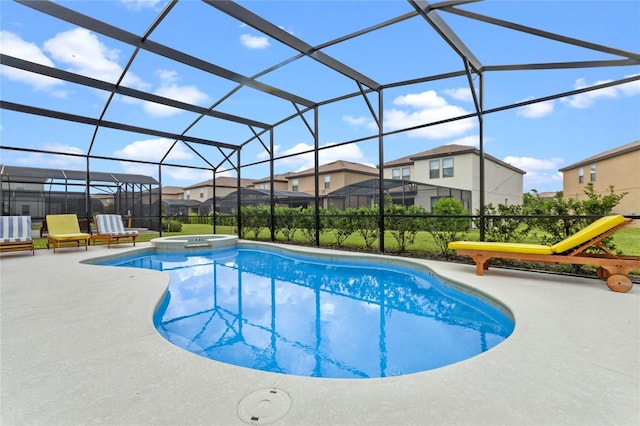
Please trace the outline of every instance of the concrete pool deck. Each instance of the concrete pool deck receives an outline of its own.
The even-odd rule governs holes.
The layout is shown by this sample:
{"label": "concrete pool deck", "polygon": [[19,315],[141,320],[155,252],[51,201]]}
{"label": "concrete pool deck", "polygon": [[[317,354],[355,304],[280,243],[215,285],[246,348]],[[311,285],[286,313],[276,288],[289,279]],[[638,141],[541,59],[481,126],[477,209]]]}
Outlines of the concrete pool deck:
{"label": "concrete pool deck", "polygon": [[[418,260],[446,278],[461,282],[494,296],[512,310],[516,321],[515,331],[505,342],[478,356],[453,365],[416,374],[380,379],[349,380],[308,378],[263,372],[224,364],[200,357],[170,344],[156,332],[151,317],[168,284],[167,276],[157,271],[96,266],[78,263],[85,259],[130,252],[132,245],[92,246],[87,249],[37,250],[35,256],[17,253],[0,254],[1,324],[1,425],[65,424],[70,425],[244,425],[237,412],[240,400],[258,389],[276,388],[291,396],[291,409],[272,425],[467,425],[637,425],[640,418],[640,287],[637,283],[629,293],[615,293],[599,280],[491,268],[483,277],[475,277],[473,265]],[[150,247],[149,243],[138,243],[137,248]]]}

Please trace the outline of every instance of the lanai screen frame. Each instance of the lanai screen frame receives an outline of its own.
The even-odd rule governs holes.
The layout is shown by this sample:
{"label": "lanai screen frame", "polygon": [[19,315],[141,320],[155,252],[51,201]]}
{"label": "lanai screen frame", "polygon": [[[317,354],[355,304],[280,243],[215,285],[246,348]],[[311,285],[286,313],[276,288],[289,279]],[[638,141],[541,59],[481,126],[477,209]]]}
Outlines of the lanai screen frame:
{"label": "lanai screen frame", "polygon": [[[95,213],[92,206],[90,190],[91,188],[100,190],[102,194],[107,194],[113,196],[115,212],[131,217],[131,210],[144,211],[144,205],[141,200],[146,192],[150,207],[155,186],[159,189],[159,182],[153,177],[128,173],[117,173],[90,171],[86,172],[77,170],[56,168],[40,168],[8,165],[0,164],[0,204],[2,204],[2,215],[6,211],[13,215],[11,205],[11,194],[7,198],[5,192],[21,194],[33,192],[32,190],[13,189],[11,185],[24,184],[39,184],[43,186],[42,194],[49,194],[46,198],[50,200],[51,194],[59,192],[69,195],[69,187],[82,187],[87,188],[84,193],[85,211],[80,217],[90,220]],[[47,201],[43,208],[43,216],[32,216],[32,220],[44,220],[46,215],[52,213]],[[140,202],[136,205],[136,188],[138,191]],[[64,211],[57,213],[74,213],[65,207]],[[54,191],[53,187],[65,189]],[[125,206],[121,206],[123,199]],[[134,201],[129,203],[129,198]]]}
{"label": "lanai screen frame", "polygon": [[[318,108],[356,97],[362,97],[379,129],[377,135],[342,142],[331,147],[373,140],[378,142],[379,181],[383,181],[384,148],[385,136],[470,118],[478,119],[479,128],[480,176],[480,238],[484,240],[485,171],[483,118],[489,114],[624,84],[640,80],[640,75],[633,76],[587,87],[489,109],[484,108],[484,79],[486,72],[640,66],[640,54],[569,37],[472,12],[458,7],[478,0],[448,0],[437,2],[422,0],[408,0],[412,11],[316,46],[310,45],[262,17],[232,1],[202,0],[206,4],[299,52],[296,56],[249,77],[149,40],[153,32],[171,12],[179,0],[170,0],[144,34],[135,34],[49,1],[41,0],[14,0],[19,4],[58,19],[129,45],[136,48],[115,84],[32,62],[0,53],[0,64],[110,93],[100,117],[88,117],[1,100],[0,108],[12,111],[94,126],[93,136],[87,154],[79,154],[86,159],[87,175],[91,169],[92,159],[123,161],[119,158],[94,155],[92,151],[97,133],[101,127],[172,139],[174,143],[159,162],[142,161],[131,159],[127,161],[158,166],[159,183],[162,188],[162,166],[169,166],[208,170],[213,173],[212,184],[215,198],[215,174],[235,170],[239,191],[242,168],[268,163],[270,171],[271,213],[273,220],[274,200],[274,162],[287,157],[274,155],[274,128],[294,119],[301,119],[313,137],[314,148],[311,152],[314,156],[316,228],[319,229],[319,189],[318,174],[320,150]],[[460,70],[404,81],[382,84],[324,53],[322,49],[418,16],[439,35],[460,58]],[[615,56],[620,59],[496,65],[486,65],[479,61],[443,18],[440,14],[451,14],[559,42]],[[465,76],[474,100],[475,113],[394,131],[385,131],[383,124],[383,99],[385,90],[409,85]],[[236,83],[235,88],[206,108],[123,86],[123,78],[141,50],[153,53]],[[358,90],[330,99],[315,101],[257,81],[260,77],[303,57],[307,57],[352,80]],[[200,117],[184,129],[170,132],[102,119],[117,94],[197,113]],[[247,117],[218,112],[214,108],[245,86],[291,102],[297,112],[275,123],[266,123]],[[254,136],[239,144],[188,136],[189,130],[205,115],[250,127]],[[167,162],[167,156],[178,141],[184,143],[208,166],[202,167]],[[242,164],[241,149],[256,140],[270,157],[264,161]],[[214,165],[197,150],[200,145],[216,147],[225,159]],[[2,149],[60,155],[70,155],[62,152],[40,150],[1,144]],[[384,211],[380,208],[378,250],[384,253]],[[238,197],[238,233],[241,226],[240,209],[241,201]],[[313,123],[304,116],[307,112],[313,113]],[[320,245],[319,232],[316,232],[316,246]],[[377,106],[368,96],[377,97]],[[384,197],[382,184],[379,199]]]}

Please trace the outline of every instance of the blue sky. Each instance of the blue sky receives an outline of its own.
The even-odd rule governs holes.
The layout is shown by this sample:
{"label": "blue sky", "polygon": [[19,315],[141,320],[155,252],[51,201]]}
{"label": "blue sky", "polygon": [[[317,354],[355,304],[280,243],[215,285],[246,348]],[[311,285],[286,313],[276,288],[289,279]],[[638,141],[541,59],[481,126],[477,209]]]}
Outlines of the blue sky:
{"label": "blue sky", "polygon": [[[484,122],[485,152],[527,171],[524,190],[560,190],[563,184],[558,169],[595,154],[640,139],[640,80],[624,85],[486,115]],[[133,52],[134,47],[55,19],[14,2],[0,0],[0,51],[9,55],[112,83],[117,81]],[[197,0],[181,0],[148,39],[250,77],[297,54],[292,49]],[[466,10],[625,51],[640,52],[640,1],[484,1],[459,7]],[[420,16],[321,50],[382,84],[462,70],[462,61]],[[175,141],[101,128],[91,146],[94,127],[1,110],[0,145],[112,157],[160,161]],[[240,4],[313,47],[413,10],[408,2],[396,1],[247,1]],[[440,15],[485,66],[528,63],[620,59],[616,56],[526,34],[440,11]],[[488,109],[640,74],[640,66],[577,69],[486,72],[484,79],[484,108]],[[384,90],[384,129],[391,131],[471,113],[475,109],[466,76]],[[209,108],[238,84],[141,50],[122,82],[124,86]],[[100,116],[109,94],[0,65],[1,100],[92,117]],[[305,57],[256,79],[261,82],[317,102],[359,90],[353,81]],[[388,136],[385,140],[384,159],[388,161],[446,144],[478,145],[479,127],[475,118]],[[319,108],[319,140],[322,147],[377,134],[367,103],[358,97]],[[185,131],[197,118],[196,114],[116,95],[103,119],[177,133]],[[164,1],[75,1],[57,3],[139,35],[148,29],[164,5]],[[215,110],[273,124],[295,113],[292,103],[244,86]],[[253,134],[249,127],[207,117],[193,126],[186,135],[235,144],[246,142]],[[0,164],[84,170],[85,159],[1,149]],[[312,149],[314,140],[303,120],[296,118],[275,129],[276,156],[294,154]],[[379,164],[377,139],[321,150],[320,163],[341,159],[373,165]],[[209,178],[209,171],[162,167],[163,185],[187,186]],[[93,170],[159,175],[157,166],[95,159],[90,161]],[[206,162],[180,141],[168,153],[168,162],[207,167]],[[311,153],[279,159],[275,165],[276,174],[313,167]],[[261,143],[253,141],[241,151],[243,165],[269,158]],[[200,156],[224,170],[229,168],[220,149],[197,145]],[[267,164],[243,168],[242,177],[261,179],[270,173]],[[313,115],[304,114],[312,125]],[[377,97],[369,97],[375,107]]]}

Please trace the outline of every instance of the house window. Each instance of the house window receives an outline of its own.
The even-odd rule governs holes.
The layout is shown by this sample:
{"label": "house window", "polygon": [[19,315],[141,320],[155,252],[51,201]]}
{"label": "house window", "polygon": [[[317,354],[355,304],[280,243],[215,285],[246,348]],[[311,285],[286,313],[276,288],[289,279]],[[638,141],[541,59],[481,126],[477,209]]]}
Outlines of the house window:
{"label": "house window", "polygon": [[396,168],[392,169],[392,179],[396,180],[400,180],[401,177],[400,172],[400,168]]}
{"label": "house window", "polygon": [[584,170],[581,166],[578,171],[578,182],[581,183],[579,184],[584,183]]}
{"label": "house window", "polygon": [[429,162],[429,178],[432,179],[438,179],[440,176],[440,160],[432,160],[430,161]]}
{"label": "house window", "polygon": [[324,189],[330,189],[330,175],[325,175],[324,178]]}
{"label": "house window", "polygon": [[293,179],[292,182],[292,191],[299,191],[299,180],[297,179]]}
{"label": "house window", "polygon": [[201,188],[200,191],[199,195],[201,199],[204,198],[204,194],[205,194],[204,188]]}
{"label": "house window", "polygon": [[595,165],[591,165],[590,170],[590,180],[591,182],[595,182],[596,180],[596,165],[594,164]]}
{"label": "house window", "polygon": [[269,184],[265,183],[261,183],[260,185],[260,189],[264,190],[268,190],[269,188]]}
{"label": "house window", "polygon": [[453,177],[454,175],[454,162],[453,158],[446,158],[442,160],[442,174],[443,178],[446,177]]}
{"label": "house window", "polygon": [[403,167],[402,170],[402,179],[405,180],[410,180],[410,167]]}
{"label": "house window", "polygon": [[190,191],[188,191],[190,190],[186,191],[186,199],[189,200],[190,198]]}
{"label": "house window", "polygon": [[21,207],[21,211],[23,216],[29,216],[30,214],[30,205],[28,204],[23,204]]}

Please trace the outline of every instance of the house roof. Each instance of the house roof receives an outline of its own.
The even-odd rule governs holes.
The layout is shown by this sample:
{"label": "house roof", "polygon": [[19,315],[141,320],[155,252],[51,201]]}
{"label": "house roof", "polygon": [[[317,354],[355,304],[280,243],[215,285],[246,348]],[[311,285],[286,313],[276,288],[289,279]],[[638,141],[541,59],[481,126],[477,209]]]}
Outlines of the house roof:
{"label": "house roof", "polygon": [[[356,163],[344,160],[338,160],[336,161],[319,166],[318,171],[319,174],[324,174],[334,172],[346,172],[357,173],[375,176],[379,175],[379,170],[374,167],[359,163]],[[314,175],[314,168],[310,168],[302,171],[288,174],[287,179],[302,177],[312,175]]]}
{"label": "house roof", "polygon": [[560,191],[545,191],[547,192],[542,192],[538,193],[538,196],[541,198],[555,198]]}
{"label": "house roof", "polygon": [[596,162],[622,155],[635,151],[640,150],[640,140],[635,140],[637,141],[609,150],[605,151],[560,169],[558,170],[562,172],[579,167],[592,164]]}
{"label": "house roof", "polygon": [[[0,174],[2,181],[8,181],[24,183],[42,183],[60,181],[62,182],[70,180],[75,181],[87,181],[87,170],[52,169],[4,165],[0,165]],[[125,183],[159,185],[158,181],[154,178],[149,176],[133,174],[90,171],[89,178],[91,182]]]}
{"label": "house roof", "polygon": [[183,192],[183,190],[181,187],[171,186],[163,186],[162,189],[162,193],[165,194],[179,194]]}
{"label": "house roof", "polygon": [[187,200],[183,199],[177,200],[167,199],[163,199],[162,202],[163,203],[172,207],[191,207],[198,206],[202,203],[201,202],[197,200]]}
{"label": "house roof", "polygon": [[[273,179],[275,180],[273,181],[287,182],[288,178],[288,176],[292,173],[290,172],[286,172],[288,173],[280,174],[274,174]],[[270,181],[270,177],[268,176],[254,181],[252,183],[256,184]]]}
{"label": "house roof", "polygon": [[390,191],[397,188],[414,186],[423,190],[428,188],[433,189],[440,189],[460,191],[471,194],[469,190],[448,187],[428,184],[422,182],[399,179],[384,179],[380,180],[376,178],[365,180],[351,184],[338,189],[328,194],[329,197],[362,196],[371,196],[376,197],[381,185],[385,192]]}
{"label": "house roof", "polygon": [[[281,201],[286,199],[301,200],[315,199],[314,195],[304,192],[299,191],[277,190],[273,190],[276,201]],[[268,199],[272,191],[268,190],[249,188],[241,188],[241,197],[246,200],[248,197]],[[223,200],[233,200],[237,198],[237,191],[228,194],[221,199]]]}
{"label": "house roof", "polygon": [[[412,164],[416,161],[432,158],[438,158],[450,155],[460,155],[470,153],[480,156],[480,151],[476,148],[471,146],[452,144],[448,145],[443,145],[432,149],[407,156],[384,163],[384,167],[388,167],[406,165]],[[485,158],[501,165],[521,174],[526,174],[526,171],[520,169],[514,166],[488,154],[485,152]]]}
{"label": "house roof", "polygon": [[[215,183],[217,187],[230,187],[235,188],[237,185],[237,178],[225,176],[215,178]],[[183,188],[184,190],[202,187],[208,187],[212,186],[212,180],[206,180]],[[240,178],[241,187],[246,187],[252,183],[253,179]]]}

